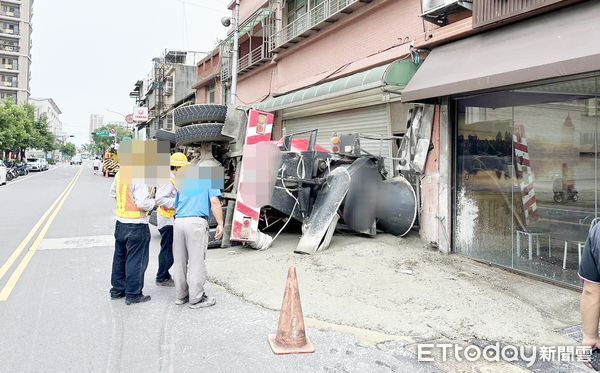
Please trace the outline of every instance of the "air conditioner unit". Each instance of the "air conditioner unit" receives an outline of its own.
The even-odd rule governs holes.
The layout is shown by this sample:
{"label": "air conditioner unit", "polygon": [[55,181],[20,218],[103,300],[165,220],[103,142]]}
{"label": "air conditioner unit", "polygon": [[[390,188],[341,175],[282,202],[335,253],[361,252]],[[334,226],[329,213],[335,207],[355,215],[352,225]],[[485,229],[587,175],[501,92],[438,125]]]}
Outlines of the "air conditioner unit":
{"label": "air conditioner unit", "polygon": [[422,0],[423,8],[423,13],[422,17],[426,20],[439,25],[443,25],[447,24],[447,16],[452,13],[464,10],[465,9],[472,10],[472,0]]}
{"label": "air conditioner unit", "polygon": [[15,16],[14,12],[7,12],[6,15],[10,17],[14,17]]}
{"label": "air conditioner unit", "polygon": [[13,65],[11,64],[6,64],[4,65],[5,69],[11,69],[11,70],[13,69]]}
{"label": "air conditioner unit", "polygon": [[12,83],[10,82],[5,81],[4,83],[3,81],[4,85],[4,86],[8,87],[12,87]]}
{"label": "air conditioner unit", "polygon": [[5,29],[5,32],[9,34],[14,34],[14,29]]}

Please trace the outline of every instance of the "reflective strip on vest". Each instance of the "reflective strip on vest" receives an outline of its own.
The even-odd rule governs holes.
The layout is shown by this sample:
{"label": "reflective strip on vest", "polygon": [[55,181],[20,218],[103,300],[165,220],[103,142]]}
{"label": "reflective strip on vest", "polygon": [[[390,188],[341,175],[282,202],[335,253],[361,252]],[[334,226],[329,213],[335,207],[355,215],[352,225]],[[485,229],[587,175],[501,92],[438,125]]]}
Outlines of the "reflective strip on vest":
{"label": "reflective strip on vest", "polygon": [[121,218],[132,219],[139,219],[143,217],[142,212],[135,204],[132,196],[129,192],[128,184],[125,183],[121,184],[120,181],[120,175],[116,175],[116,194],[117,204],[116,215]]}
{"label": "reflective strip on vest", "polygon": [[[160,215],[168,219],[170,219],[174,217],[176,213],[176,209],[172,208],[167,208],[160,206],[157,211]],[[175,180],[172,176],[170,179],[171,184],[175,187]]]}

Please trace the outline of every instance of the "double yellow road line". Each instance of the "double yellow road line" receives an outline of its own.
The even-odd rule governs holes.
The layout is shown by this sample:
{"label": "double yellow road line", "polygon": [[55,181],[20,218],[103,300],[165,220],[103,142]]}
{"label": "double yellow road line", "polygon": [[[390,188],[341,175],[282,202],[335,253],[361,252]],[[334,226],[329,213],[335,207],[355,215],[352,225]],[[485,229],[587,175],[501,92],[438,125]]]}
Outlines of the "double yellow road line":
{"label": "double yellow road line", "polygon": [[73,178],[64,190],[44,214],[37,222],[24,239],[18,246],[4,264],[0,268],[0,280],[2,279],[21,255],[23,251],[40,228],[43,225],[37,236],[16,268],[9,278],[7,282],[0,292],[0,302],[6,301],[9,297],[21,276],[28,265],[61,208],[74,187],[83,170],[81,168]]}

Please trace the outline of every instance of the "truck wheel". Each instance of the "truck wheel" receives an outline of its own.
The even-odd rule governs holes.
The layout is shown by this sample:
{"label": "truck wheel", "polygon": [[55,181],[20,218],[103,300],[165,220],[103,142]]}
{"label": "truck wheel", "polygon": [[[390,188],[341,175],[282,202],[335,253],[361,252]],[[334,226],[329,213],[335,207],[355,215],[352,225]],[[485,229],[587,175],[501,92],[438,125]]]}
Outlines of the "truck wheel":
{"label": "truck wheel", "polygon": [[175,133],[166,130],[160,129],[158,130],[157,130],[154,136],[156,140],[161,141],[167,141],[171,143],[171,144],[175,144]]}
{"label": "truck wheel", "polygon": [[194,105],[186,106],[175,109],[174,114],[174,124],[178,127],[182,127],[192,123],[213,122],[224,122],[226,117],[227,107],[223,105],[203,104]]}
{"label": "truck wheel", "polygon": [[180,146],[183,145],[188,145],[196,143],[215,141],[227,141],[231,140],[230,138],[222,135],[221,132],[223,127],[223,123],[202,123],[198,124],[192,124],[176,129],[176,144]]}

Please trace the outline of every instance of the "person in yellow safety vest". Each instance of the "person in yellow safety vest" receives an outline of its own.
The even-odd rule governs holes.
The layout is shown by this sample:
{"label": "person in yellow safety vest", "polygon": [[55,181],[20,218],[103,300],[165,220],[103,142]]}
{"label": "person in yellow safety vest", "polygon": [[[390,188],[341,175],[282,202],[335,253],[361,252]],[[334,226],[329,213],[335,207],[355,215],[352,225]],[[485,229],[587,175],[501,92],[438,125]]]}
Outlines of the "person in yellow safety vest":
{"label": "person in yellow safety vest", "polygon": [[148,186],[142,183],[134,183],[124,179],[122,169],[115,176],[109,194],[116,199],[115,249],[113,258],[111,282],[112,287],[110,291],[111,299],[119,299],[124,297],[127,305],[149,301],[152,297],[143,294],[144,278],[149,259],[149,250],[150,236],[148,212],[155,208],[155,200],[151,198]]}
{"label": "person in yellow safety vest", "polygon": [[156,192],[156,203],[158,207],[157,212],[157,227],[161,235],[161,247],[158,258],[159,265],[155,283],[159,286],[164,286],[173,287],[174,283],[169,271],[174,262],[173,255],[173,228],[175,212],[174,208],[177,192],[175,185],[175,175],[180,168],[189,164],[188,160],[185,154],[179,152],[171,155],[170,160],[171,173],[170,182],[160,186]]}

